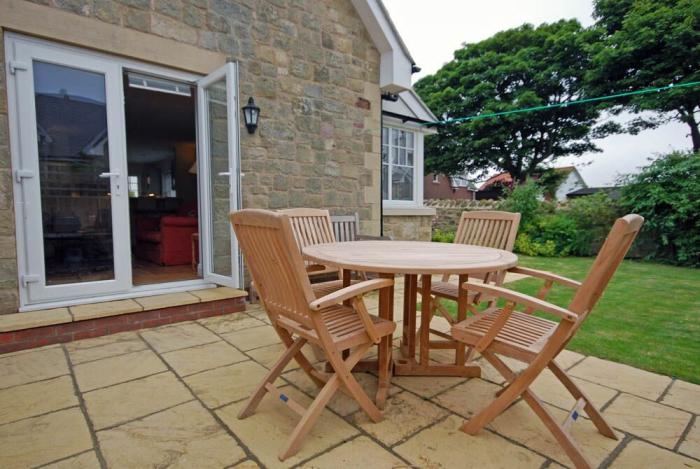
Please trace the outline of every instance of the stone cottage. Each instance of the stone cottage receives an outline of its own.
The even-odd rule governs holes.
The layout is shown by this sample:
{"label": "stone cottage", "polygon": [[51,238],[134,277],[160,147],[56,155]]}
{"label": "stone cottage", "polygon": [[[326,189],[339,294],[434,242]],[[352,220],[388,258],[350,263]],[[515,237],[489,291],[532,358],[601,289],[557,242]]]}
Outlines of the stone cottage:
{"label": "stone cottage", "polygon": [[[410,88],[415,65],[380,0],[97,0],[43,1],[5,0],[0,3],[2,69],[0,73],[0,295],[0,345],[18,340],[6,334],[28,328],[43,328],[45,337],[65,332],[51,327],[129,313],[156,324],[166,314],[146,312],[172,308],[172,314],[212,314],[241,307],[242,267],[227,217],[229,211],[244,207],[274,209],[298,206],[329,208],[335,214],[359,213],[362,232],[415,238],[428,236],[432,209],[422,207],[423,136],[431,131],[423,124],[435,118]],[[43,339],[43,343],[101,334],[75,324],[70,338]],[[130,328],[130,319],[118,319],[110,331]]]}

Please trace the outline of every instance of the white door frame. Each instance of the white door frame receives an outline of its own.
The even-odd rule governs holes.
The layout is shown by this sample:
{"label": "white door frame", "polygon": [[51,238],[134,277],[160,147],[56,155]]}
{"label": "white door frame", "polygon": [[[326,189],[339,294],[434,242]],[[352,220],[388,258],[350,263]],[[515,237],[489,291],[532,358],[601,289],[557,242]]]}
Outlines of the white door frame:
{"label": "white door frame", "polygon": [[[118,226],[126,231],[126,235],[121,237],[126,251],[117,251],[117,232],[113,232],[115,263],[120,262],[124,284],[118,289],[104,288],[104,281],[90,283],[95,288],[85,288],[88,283],[70,284],[71,295],[31,297],[22,285],[23,276],[32,274],[29,264],[28,249],[33,245],[27,236],[32,232],[40,241],[43,271],[43,241],[40,231],[28,229],[25,222],[25,190],[15,178],[17,169],[25,169],[24,162],[27,158],[21,151],[27,146],[34,151],[34,159],[37,166],[36,126],[33,91],[31,105],[22,99],[18,83],[24,80],[24,85],[33,88],[33,77],[16,76],[10,66],[6,66],[11,158],[14,183],[13,183],[20,305],[21,311],[133,297],[150,293],[171,292],[202,288],[218,284],[238,287],[243,272],[236,241],[231,230],[232,278],[204,274],[202,279],[159,284],[133,286],[131,278],[131,260],[129,255],[119,256],[119,252],[130,252],[126,146],[122,74],[126,69],[189,83],[197,88],[196,109],[200,116],[199,75],[35,38],[16,33],[7,32],[4,37],[6,62],[21,66],[15,58],[15,45],[24,44],[53,51],[48,62],[64,65],[59,59],[64,56],[79,57],[87,63],[106,64],[117,79],[116,84],[106,82],[108,100],[118,98],[119,106],[111,105],[120,116],[115,122],[107,122],[110,148],[110,168],[117,168],[123,176],[121,192],[124,199],[119,212],[112,204],[112,215],[118,213],[123,222],[113,221],[113,230]],[[239,149],[237,69],[235,64],[226,64],[201,82],[210,84],[214,74],[225,73],[230,84],[229,103],[229,155],[231,166],[231,210],[240,207],[240,153]],[[209,183],[204,177],[208,161],[198,155],[198,169],[201,260],[209,259],[211,247],[204,239],[204,218],[210,212]],[[196,123],[198,148],[201,140],[201,119]],[[65,63],[66,66],[90,70],[89,65],[76,66],[72,63]],[[122,155],[118,164],[112,163],[118,154]],[[23,111],[29,108],[32,113],[20,112],[20,102]],[[32,135],[24,135],[29,128]],[[25,70],[15,70],[21,74]]]}
{"label": "white door frame", "polygon": [[239,288],[241,283],[241,265],[237,241],[231,227],[229,226],[231,245],[231,276],[227,277],[213,272],[213,232],[213,221],[211,215],[212,199],[210,142],[209,137],[210,133],[208,115],[207,87],[223,79],[226,81],[228,149],[229,167],[227,172],[219,173],[217,177],[229,177],[229,207],[232,212],[240,207],[240,183],[241,179],[240,166],[238,110],[238,82],[236,62],[229,62],[197,82],[197,127],[198,171],[201,197],[200,202],[200,228],[201,236],[202,268],[203,278],[214,283]]}

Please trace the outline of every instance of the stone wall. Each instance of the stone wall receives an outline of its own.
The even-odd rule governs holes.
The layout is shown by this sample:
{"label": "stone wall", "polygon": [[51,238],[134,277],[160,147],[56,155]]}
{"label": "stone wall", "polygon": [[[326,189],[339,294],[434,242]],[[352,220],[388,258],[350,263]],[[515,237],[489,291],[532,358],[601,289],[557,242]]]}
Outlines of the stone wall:
{"label": "stone wall", "polygon": [[497,210],[497,201],[489,200],[457,200],[432,199],[424,201],[424,205],[435,208],[436,212],[436,216],[434,217],[432,227],[443,231],[456,232],[462,212],[466,211],[483,210]]}
{"label": "stone wall", "polygon": [[15,231],[12,189],[12,174],[9,144],[9,134],[7,110],[7,94],[5,81],[6,71],[6,63],[4,51],[4,41],[0,41],[0,55],[4,58],[0,64],[0,314],[16,312],[19,301]]}
{"label": "stone wall", "polygon": [[384,236],[390,236],[395,240],[431,241],[433,215],[385,215],[383,219],[384,231]]}
{"label": "stone wall", "polygon": [[[239,84],[241,103],[252,95],[261,109],[260,125],[255,135],[249,135],[241,121],[241,168],[245,175],[242,185],[243,207],[276,209],[295,206],[326,207],[334,214],[359,213],[362,233],[378,234],[380,225],[380,164],[379,160],[380,124],[379,55],[354,8],[348,0],[98,0],[45,0],[34,3],[47,4],[38,15],[47,26],[56,21],[52,12],[60,10],[90,21],[84,33],[112,39],[114,47],[104,48],[103,52],[118,51],[126,37],[142,32],[153,38],[163,37],[204,50],[214,51],[239,63]],[[8,134],[7,95],[3,60],[0,66],[0,314],[17,310],[17,279]],[[73,42],[69,37],[53,37],[42,30],[41,35],[58,41]],[[4,0],[17,12],[22,1]],[[71,37],[81,36],[83,30],[72,28]],[[149,61],[159,63],[156,54]],[[143,41],[145,51],[152,46]]]}

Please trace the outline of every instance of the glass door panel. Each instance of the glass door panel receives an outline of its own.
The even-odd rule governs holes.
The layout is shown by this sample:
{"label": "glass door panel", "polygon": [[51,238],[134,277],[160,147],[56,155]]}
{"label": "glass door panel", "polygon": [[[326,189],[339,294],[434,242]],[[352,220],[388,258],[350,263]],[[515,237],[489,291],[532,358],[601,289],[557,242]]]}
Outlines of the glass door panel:
{"label": "glass door panel", "polygon": [[229,63],[198,82],[198,109],[199,173],[203,175],[202,186],[203,201],[201,205],[203,242],[202,245],[204,278],[223,285],[238,286],[239,268],[237,245],[227,215],[238,207],[238,170],[237,149],[238,145],[237,122],[237,101],[235,91],[235,64]]}
{"label": "glass door panel", "polygon": [[110,177],[103,177],[110,172],[105,82],[104,74],[36,61],[33,65],[39,174],[43,236],[44,266],[46,285],[54,285],[115,279]]}

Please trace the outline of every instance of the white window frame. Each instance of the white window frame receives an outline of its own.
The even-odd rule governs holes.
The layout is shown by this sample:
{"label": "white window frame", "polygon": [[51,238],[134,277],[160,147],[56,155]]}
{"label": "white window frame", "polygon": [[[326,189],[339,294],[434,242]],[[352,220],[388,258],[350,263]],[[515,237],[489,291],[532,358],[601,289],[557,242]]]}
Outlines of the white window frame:
{"label": "white window frame", "polygon": [[[13,43],[18,42],[29,43],[84,57],[86,61],[95,60],[106,60],[118,65],[120,76],[130,71],[182,82],[196,87],[203,76],[121,57],[107,53],[103,53],[11,32],[5,32],[3,40],[5,47],[5,61],[12,60]],[[62,299],[33,301],[27,296],[26,289],[19,286],[20,305],[19,312],[135,297],[154,294],[194,290],[216,286],[211,277],[205,277],[198,279],[136,286],[131,282],[129,265],[129,287],[121,291],[100,293],[86,290],[84,294],[78,293],[69,299]],[[17,120],[19,105],[15,92],[15,77],[7,66],[6,75],[9,99],[8,105],[10,129],[11,162],[13,171],[22,167],[19,144],[20,130]],[[23,211],[23,195],[21,185],[14,184],[13,188],[15,209],[18,279],[30,273],[31,267],[27,265],[26,252],[28,248],[27,232],[20,221]],[[241,176],[240,169],[240,144],[237,133],[230,144],[236,146],[233,150],[235,169],[232,176],[232,211],[240,207]],[[208,187],[202,186],[209,184],[202,169],[203,159],[198,157],[199,214],[209,213],[210,202],[202,194],[210,194]],[[237,283],[241,280],[242,265],[237,248],[232,254],[234,281],[225,284],[238,287]],[[127,162],[124,156],[120,171],[123,176],[123,192],[128,202]],[[235,126],[237,130],[240,123],[237,109],[231,114],[236,117]],[[200,260],[204,257],[201,252],[204,247],[200,246]],[[125,148],[125,140],[119,143]],[[23,121],[21,126],[25,127],[27,123]],[[117,137],[118,132],[110,132]],[[124,223],[129,224],[128,216]],[[234,92],[238,97],[238,88]],[[123,121],[120,125],[125,129]],[[197,135],[198,142],[201,137]]]}
{"label": "white window frame", "polygon": [[[408,208],[423,207],[424,165],[424,134],[418,126],[401,123],[399,120],[392,119],[384,117],[383,129],[395,129],[402,130],[413,133],[414,137],[413,192],[413,200],[395,200],[391,199],[391,151],[389,155],[389,181],[382,181],[382,184],[389,184],[389,199],[383,199],[383,206],[386,208]],[[383,164],[380,157],[380,178]],[[380,146],[383,146],[383,144],[380,136]]]}

